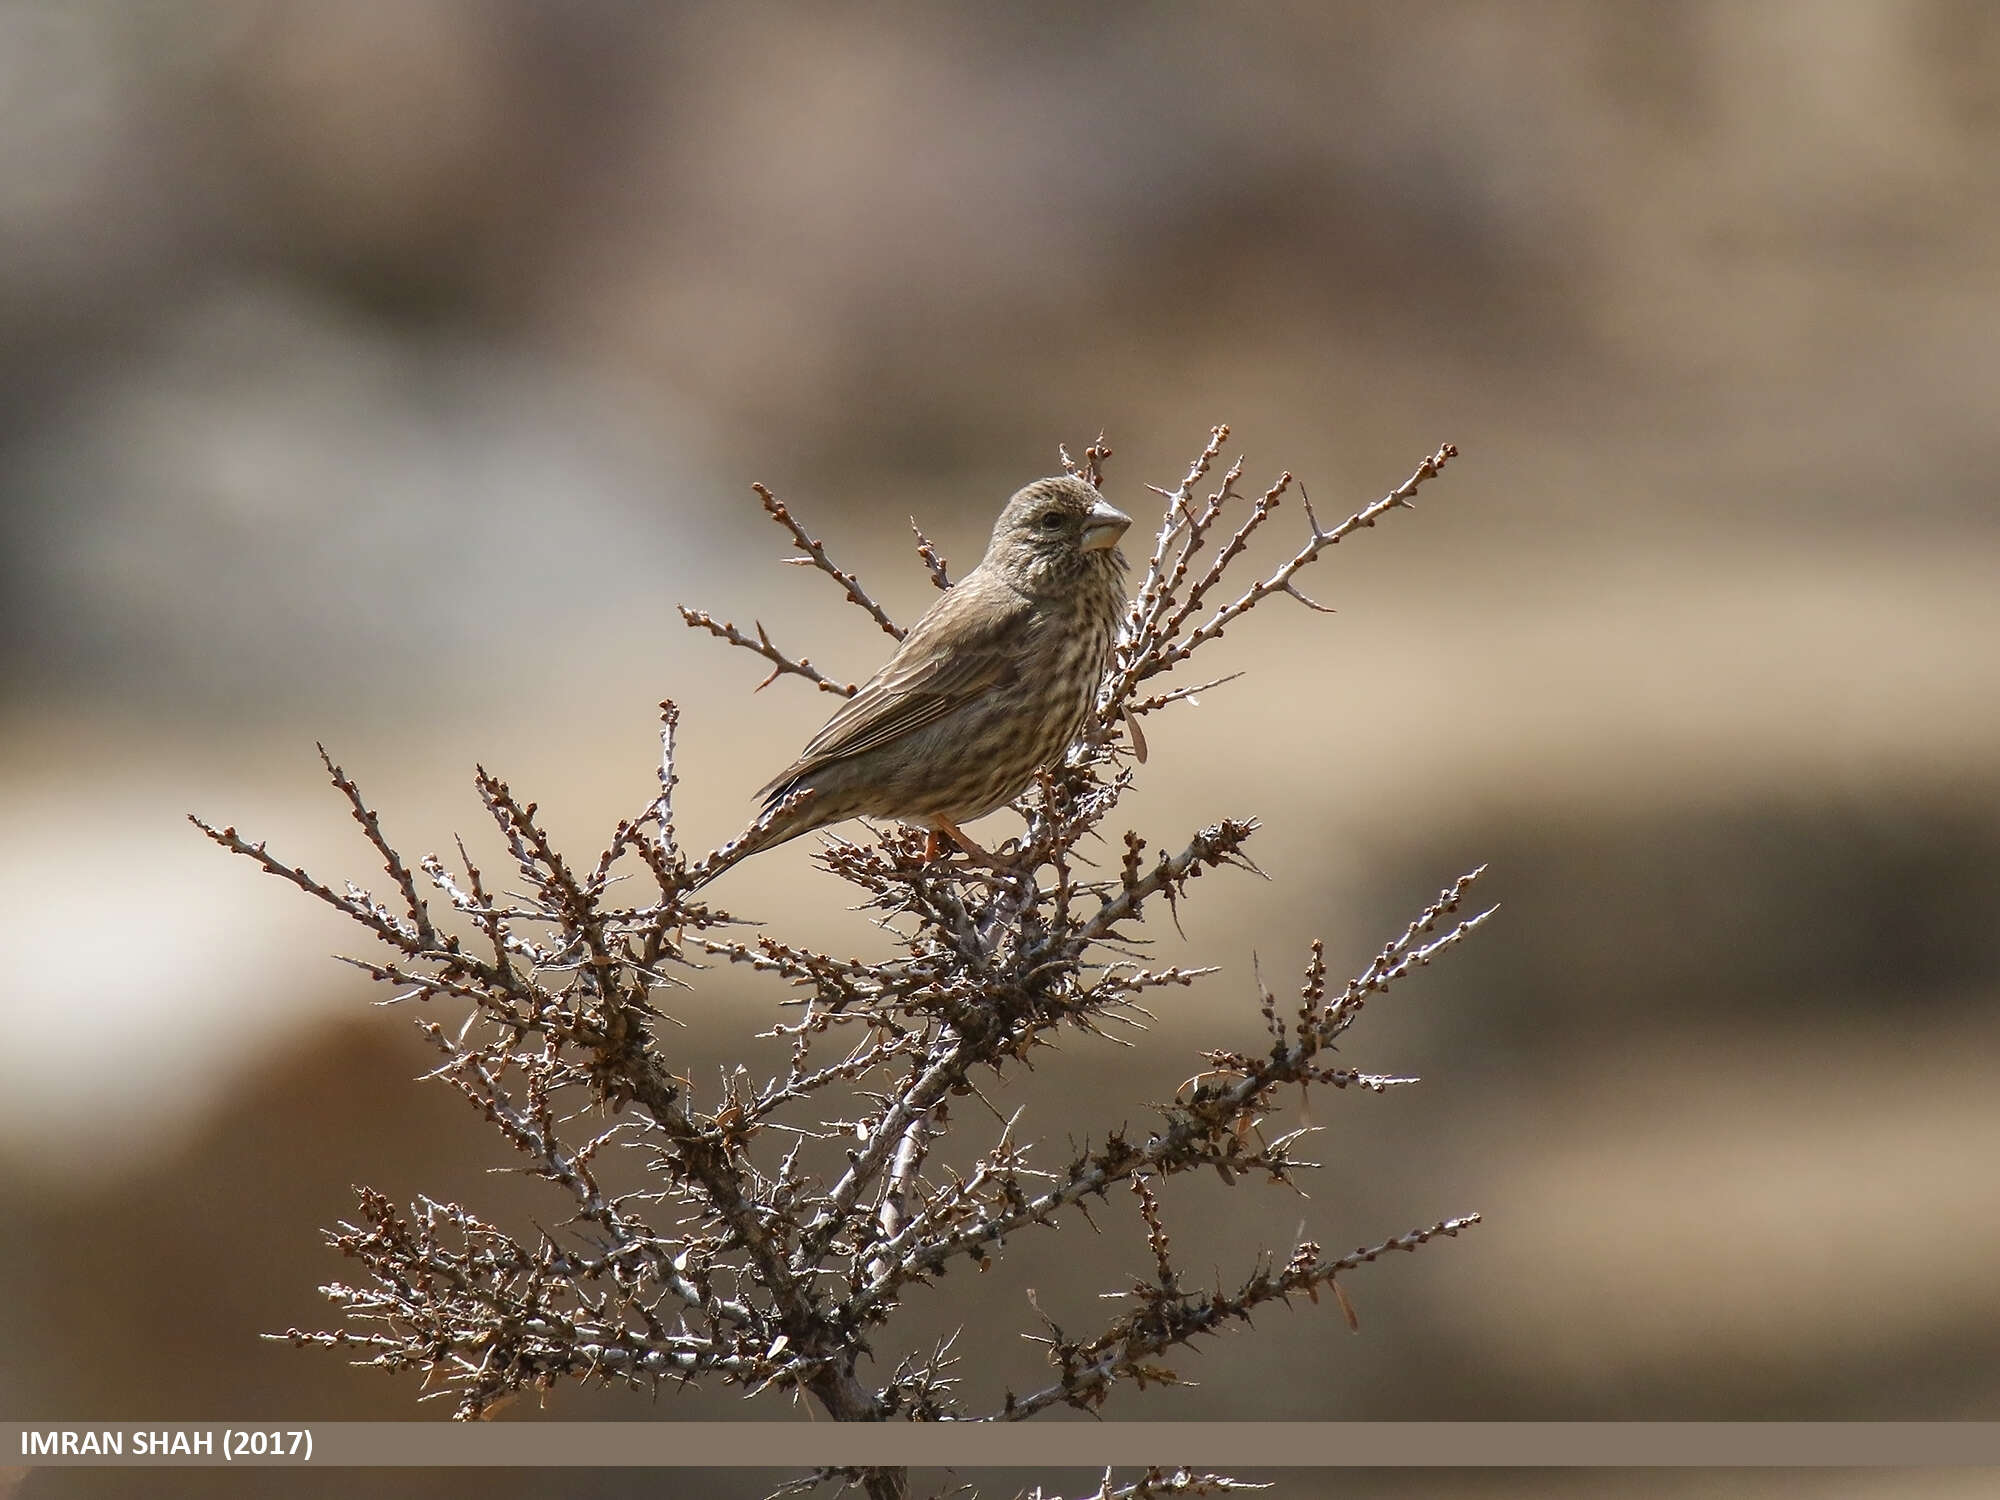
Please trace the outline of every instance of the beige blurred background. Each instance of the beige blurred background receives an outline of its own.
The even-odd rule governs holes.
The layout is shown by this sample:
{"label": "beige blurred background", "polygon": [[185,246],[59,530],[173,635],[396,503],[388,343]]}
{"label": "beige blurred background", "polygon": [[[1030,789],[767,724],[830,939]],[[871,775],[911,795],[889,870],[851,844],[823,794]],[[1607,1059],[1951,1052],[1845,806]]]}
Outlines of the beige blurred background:
{"label": "beige blurred background", "polygon": [[[1351,1245],[1474,1208],[1483,1228],[1351,1279],[1362,1332],[1307,1306],[1179,1361],[1197,1387],[1118,1398],[1119,1418],[1992,1418],[2000,1406],[2000,486],[2000,9],[1976,3],[818,7],[461,1],[0,4],[0,1183],[0,1410],[22,1417],[442,1417],[405,1383],[254,1338],[330,1317],[312,1287],[348,1273],[318,1231],[351,1211],[350,1183],[533,1209],[490,1133],[420,1070],[410,1023],[324,955],[356,944],[302,898],[205,845],[182,814],[234,823],[335,880],[371,870],[312,753],[324,739],[416,851],[477,829],[473,763],[505,773],[581,854],[648,795],[657,699],[683,704],[683,829],[719,842],[827,706],[682,628],[674,602],[711,607],[858,677],[883,639],[783,554],[746,485],[770,483],[907,619],[928,599],[906,530],[913,514],[963,571],[1003,495],[1103,429],[1113,498],[1140,512],[1222,420],[1259,486],[1287,467],[1335,514],[1391,488],[1441,439],[1464,454],[1412,512],[1337,549],[1310,585],[1332,618],[1275,601],[1217,649],[1250,676],[1158,721],[1131,820],[1157,844],[1228,813],[1266,817],[1256,856],[1275,881],[1208,879],[1161,952],[1225,971],[1172,1004],[1138,1053],[1075,1042],[1013,1089],[1055,1140],[1144,1118],[1207,1046],[1255,1041],[1252,952],[1286,985],[1313,934],[1350,970],[1453,874],[1486,860],[1497,922],[1363,1021],[1350,1059],[1426,1080],[1385,1099],[1324,1098],[1311,1199],[1190,1187],[1167,1204],[1189,1263],[1232,1274],[1294,1231]],[[978,1300],[914,1308],[911,1342],[967,1321],[975,1387],[1037,1380],[1025,1289],[1082,1321],[1146,1253],[1133,1222],[1019,1249]],[[868,931],[796,845],[730,875],[729,900],[807,937],[857,945]],[[777,992],[719,973],[688,1004],[690,1068],[757,1059]],[[1942,1479],[1653,1475],[1629,1494],[1911,1494]],[[561,1390],[550,1418],[784,1415],[782,1404]],[[22,1495],[263,1493],[268,1477],[35,1474]],[[1520,1476],[1350,1476],[1342,1493],[1596,1493]],[[383,1494],[457,1492],[438,1476],[382,1479]],[[746,1494],[756,1477],[707,1475],[680,1492]],[[566,1493],[634,1494],[638,1478],[604,1473]],[[487,1493],[544,1493],[535,1475],[491,1475]]]}

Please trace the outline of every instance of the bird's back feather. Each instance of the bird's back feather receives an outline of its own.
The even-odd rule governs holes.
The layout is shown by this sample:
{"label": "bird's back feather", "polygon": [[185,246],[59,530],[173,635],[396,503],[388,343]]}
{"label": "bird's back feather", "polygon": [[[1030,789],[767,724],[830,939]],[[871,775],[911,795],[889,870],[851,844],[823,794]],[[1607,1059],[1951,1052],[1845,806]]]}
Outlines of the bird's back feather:
{"label": "bird's back feather", "polygon": [[785,796],[798,779],[835,762],[881,747],[927,726],[947,714],[1014,680],[1034,603],[1000,577],[975,569],[935,603],[908,633],[893,658],[830,718],[793,763],[757,793],[767,806]]}

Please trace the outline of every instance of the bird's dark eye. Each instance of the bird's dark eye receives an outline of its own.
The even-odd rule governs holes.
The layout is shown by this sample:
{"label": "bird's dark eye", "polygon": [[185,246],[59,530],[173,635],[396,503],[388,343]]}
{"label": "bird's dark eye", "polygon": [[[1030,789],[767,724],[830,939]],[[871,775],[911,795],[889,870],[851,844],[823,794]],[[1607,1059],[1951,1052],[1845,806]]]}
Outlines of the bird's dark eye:
{"label": "bird's dark eye", "polygon": [[1064,523],[1065,518],[1064,513],[1058,510],[1051,510],[1043,514],[1039,520],[1039,524],[1043,530],[1052,531],[1061,527]]}

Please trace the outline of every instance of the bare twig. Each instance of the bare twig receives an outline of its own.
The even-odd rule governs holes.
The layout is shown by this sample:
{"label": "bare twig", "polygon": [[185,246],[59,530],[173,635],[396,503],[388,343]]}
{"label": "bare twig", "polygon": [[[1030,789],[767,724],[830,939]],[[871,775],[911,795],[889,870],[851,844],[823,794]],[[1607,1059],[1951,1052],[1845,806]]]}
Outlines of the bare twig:
{"label": "bare twig", "polygon": [[1106,443],[1104,435],[1101,431],[1096,441],[1087,446],[1081,461],[1074,460],[1063,445],[1058,445],[1059,457],[1065,472],[1083,479],[1095,488],[1101,488],[1103,479],[1103,464],[1114,452]]}
{"label": "bare twig", "polygon": [[786,560],[802,565],[811,565],[840,584],[848,600],[868,614],[884,632],[898,640],[906,633],[864,590],[855,575],[841,569],[830,560],[822,543],[808,533],[790,512],[789,508],[760,483],[752,486],[767,513],[786,530],[803,556]]}
{"label": "bare twig", "polygon": [[755,639],[747,636],[731,623],[717,621],[706,612],[677,605],[684,622],[691,627],[703,629],[730,644],[752,651],[772,664],[772,671],[752,691],[760,691],[782,675],[794,675],[811,682],[822,691],[850,698],[858,691],[858,684],[835,680],[824,675],[805,658],[789,658],[771,642],[761,622],[753,622],[756,632]]}
{"label": "bare twig", "polygon": [[916,538],[918,555],[933,583],[941,592],[952,587],[946,560],[920,528],[912,516],[910,524]]}

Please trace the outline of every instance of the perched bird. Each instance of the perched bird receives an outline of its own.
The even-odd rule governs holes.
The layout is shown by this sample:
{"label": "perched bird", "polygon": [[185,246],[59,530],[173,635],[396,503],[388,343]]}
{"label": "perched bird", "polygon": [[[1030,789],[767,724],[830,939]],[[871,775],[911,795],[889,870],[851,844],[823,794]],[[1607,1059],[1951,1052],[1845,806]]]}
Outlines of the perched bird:
{"label": "perched bird", "polygon": [[[793,762],[762,789],[763,813],[736,843],[754,853],[822,826],[858,816],[891,818],[931,829],[933,855],[941,832],[969,851],[979,851],[959,827],[1012,801],[1031,783],[1037,768],[1060,757],[1084,724],[1110,657],[1126,602],[1121,579],[1126,562],[1115,547],[1131,521],[1081,478],[1056,475],[1020,489],[1003,508],[981,562],[941,596],[903,638],[895,655],[840,708]],[[813,794],[788,812],[779,809],[801,790]]]}

